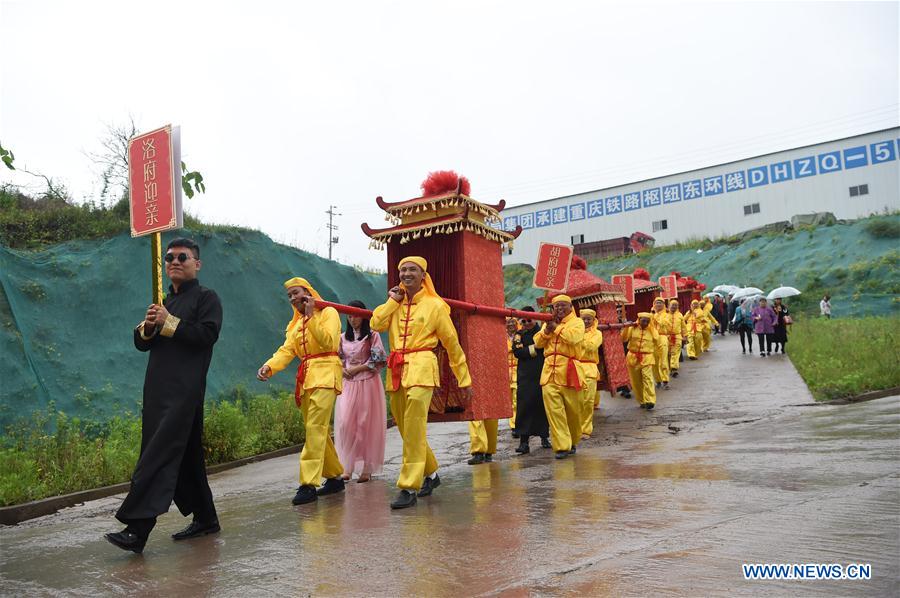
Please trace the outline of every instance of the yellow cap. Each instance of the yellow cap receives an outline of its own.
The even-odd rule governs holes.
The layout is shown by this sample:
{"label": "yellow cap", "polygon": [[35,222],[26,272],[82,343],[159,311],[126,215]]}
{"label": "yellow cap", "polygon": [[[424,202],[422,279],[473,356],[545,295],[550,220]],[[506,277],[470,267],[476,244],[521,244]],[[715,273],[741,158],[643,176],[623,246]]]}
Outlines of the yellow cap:
{"label": "yellow cap", "polygon": [[579,310],[579,316],[588,315],[593,316],[591,317],[596,317],[596,311],[592,309],[585,308]]}
{"label": "yellow cap", "polygon": [[559,303],[561,302],[565,302],[572,303],[572,302],[571,298],[567,295],[563,294],[559,294],[552,298],[551,304]]}

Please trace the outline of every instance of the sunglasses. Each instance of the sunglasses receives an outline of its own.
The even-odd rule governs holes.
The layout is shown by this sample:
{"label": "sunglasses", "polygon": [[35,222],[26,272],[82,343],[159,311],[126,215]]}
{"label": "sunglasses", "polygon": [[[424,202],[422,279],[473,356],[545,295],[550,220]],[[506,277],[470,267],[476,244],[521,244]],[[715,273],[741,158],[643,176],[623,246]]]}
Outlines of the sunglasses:
{"label": "sunglasses", "polygon": [[189,259],[193,259],[193,256],[182,252],[177,254],[171,253],[167,253],[164,258],[167,263],[172,263],[177,259],[180,263],[184,263]]}

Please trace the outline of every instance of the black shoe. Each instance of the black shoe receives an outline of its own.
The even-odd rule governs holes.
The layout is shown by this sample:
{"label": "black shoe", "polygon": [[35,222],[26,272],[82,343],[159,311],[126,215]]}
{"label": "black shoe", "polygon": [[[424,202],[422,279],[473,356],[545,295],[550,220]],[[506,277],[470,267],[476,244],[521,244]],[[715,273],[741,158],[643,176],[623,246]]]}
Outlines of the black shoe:
{"label": "black shoe", "polygon": [[406,489],[400,491],[396,499],[390,504],[390,508],[394,510],[408,508],[416,505],[417,501],[417,496],[415,491],[405,490]]}
{"label": "black shoe", "polygon": [[316,490],[316,494],[319,496],[324,496],[341,492],[345,490],[345,481],[340,477],[330,478],[326,479],[323,485]]}
{"label": "black shoe", "polygon": [[555,454],[555,459],[564,459],[569,455],[569,451],[557,451]]}
{"label": "black shoe", "polygon": [[541,439],[541,447],[544,448],[553,448],[549,439],[545,437],[544,437],[542,438]]}
{"label": "black shoe", "polygon": [[141,554],[148,538],[143,538],[132,532],[126,530],[127,528],[121,532],[110,533],[104,534],[107,541],[121,549],[139,554]]}
{"label": "black shoe", "polygon": [[576,451],[577,447],[576,446],[572,446],[572,447],[567,454],[572,455],[576,454],[577,450]]}
{"label": "black shoe", "polygon": [[483,464],[486,460],[485,454],[480,453],[474,453],[471,458],[467,462],[467,464],[472,465]]}
{"label": "black shoe", "polygon": [[173,540],[178,541],[203,536],[220,532],[221,528],[217,519],[215,519],[210,522],[202,522],[195,520],[183,529],[171,536]]}
{"label": "black shoe", "polygon": [[430,496],[435,488],[439,486],[441,482],[439,476],[435,475],[434,479],[425,476],[421,489],[417,492],[419,497],[425,497]]}
{"label": "black shoe", "polygon": [[645,408],[648,410],[653,410],[655,407],[655,403],[646,403],[647,407]]}
{"label": "black shoe", "polygon": [[695,357],[689,356],[688,359],[691,360],[697,360],[697,357]]}
{"label": "black shoe", "polygon": [[670,390],[669,383],[667,382],[663,382],[663,390]]}
{"label": "black shoe", "polygon": [[519,438],[519,434],[517,433],[515,429],[514,428],[511,432],[511,434],[512,438],[517,439]]}
{"label": "black shoe", "polygon": [[521,454],[526,454],[530,453],[530,447],[528,443],[526,442],[522,442],[524,443],[520,443],[518,447],[516,447],[515,452]]}
{"label": "black shoe", "polygon": [[493,458],[492,460],[493,455],[489,453],[485,453],[484,456],[484,461],[488,463],[489,463],[493,462]]}
{"label": "black shoe", "polygon": [[677,370],[671,372],[671,376],[674,378],[676,378],[680,375],[679,374]]}
{"label": "black shoe", "polygon": [[292,505],[299,505],[317,501],[318,497],[314,486],[308,485],[301,485],[292,500]]}
{"label": "black shoe", "polygon": [[742,354],[746,354],[746,350],[742,350]]}
{"label": "black shoe", "polygon": [[763,352],[761,352],[760,355],[760,357],[766,357],[766,354]]}

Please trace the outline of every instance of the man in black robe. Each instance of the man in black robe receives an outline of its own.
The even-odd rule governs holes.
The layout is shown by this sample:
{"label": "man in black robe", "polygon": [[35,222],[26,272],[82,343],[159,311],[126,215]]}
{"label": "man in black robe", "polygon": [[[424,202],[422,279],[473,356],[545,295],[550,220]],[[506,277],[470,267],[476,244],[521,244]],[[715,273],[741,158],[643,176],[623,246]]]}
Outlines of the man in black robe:
{"label": "man in black robe", "polygon": [[[540,329],[536,321],[528,318],[522,318],[520,330],[513,339],[513,352],[518,361],[517,370],[517,393],[516,430],[520,439],[520,445],[515,449],[517,453],[526,454],[530,452],[529,443],[529,436],[540,436],[543,448],[550,448],[549,435],[549,426],[544,406],[540,378],[544,362],[543,350],[535,347],[534,336]],[[531,306],[525,306],[521,311],[535,312]]]}
{"label": "man in black robe", "polygon": [[193,514],[193,523],[171,537],[181,540],[219,532],[220,528],[206,474],[203,448],[201,443],[206,377],[222,322],[222,306],[215,292],[200,285],[196,275],[201,266],[199,248],[193,240],[181,238],[170,242],[165,253],[166,273],[172,284],[162,305],[149,305],[144,321],[133,330],[136,349],[149,353],[143,392],[141,454],[131,479],[130,491],[115,516],[127,526],[123,531],[106,534],[107,540],[121,549],[141,553],[159,514],[167,513],[173,500],[183,515]]}

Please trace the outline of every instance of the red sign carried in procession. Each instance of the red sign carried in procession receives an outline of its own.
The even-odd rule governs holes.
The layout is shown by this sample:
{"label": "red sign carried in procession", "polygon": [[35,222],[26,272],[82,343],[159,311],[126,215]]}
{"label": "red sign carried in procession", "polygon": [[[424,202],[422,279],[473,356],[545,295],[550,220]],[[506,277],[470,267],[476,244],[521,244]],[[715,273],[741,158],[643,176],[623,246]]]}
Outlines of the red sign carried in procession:
{"label": "red sign carried in procession", "polygon": [[635,301],[634,284],[634,280],[633,275],[629,274],[625,275],[615,275],[611,277],[612,284],[623,285],[625,299],[625,305],[634,305]]}
{"label": "red sign carried in procession", "polygon": [[533,283],[534,287],[549,291],[562,292],[567,288],[572,259],[574,251],[572,246],[547,243],[541,243],[539,248]]}
{"label": "red sign carried in procession", "polygon": [[677,288],[676,275],[669,275],[667,276],[663,276],[659,278],[659,285],[662,287],[661,298],[668,300],[671,299],[677,299],[678,293]]}
{"label": "red sign carried in procession", "polygon": [[130,197],[131,235],[135,237],[182,227],[181,190],[179,168],[180,162],[179,132],[177,126],[174,130],[170,124],[156,130],[136,136],[129,141],[128,152]]}

